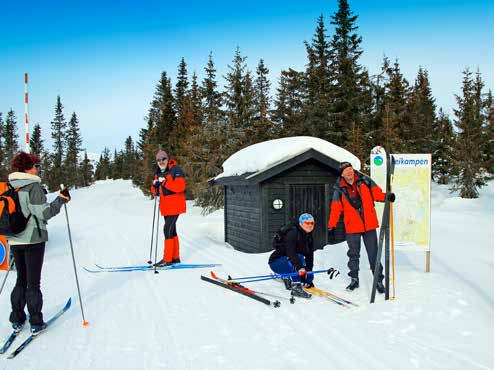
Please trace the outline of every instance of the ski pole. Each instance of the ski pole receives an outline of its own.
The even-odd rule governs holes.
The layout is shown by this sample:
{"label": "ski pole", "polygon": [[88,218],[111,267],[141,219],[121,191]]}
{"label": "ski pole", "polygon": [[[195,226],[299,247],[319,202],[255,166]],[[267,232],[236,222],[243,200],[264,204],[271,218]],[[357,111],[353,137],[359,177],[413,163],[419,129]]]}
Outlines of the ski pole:
{"label": "ski pole", "polygon": [[[65,201],[64,203],[64,207],[65,213],[68,232],[69,240],[71,251],[72,258],[74,271],[78,293],[80,304],[83,321],[83,326],[86,326],[90,324],[85,320],[85,318],[82,301],[78,277],[77,272],[75,259],[72,240],[67,208]],[[60,187],[63,191],[64,187],[62,183]]]}
{"label": "ski pole", "polygon": [[[157,274],[158,274],[156,263],[157,263],[157,248],[158,244],[159,228],[159,221],[160,219],[159,214],[157,219],[156,226],[156,230],[155,249],[155,254],[154,273]],[[158,214],[160,211],[160,204],[161,200],[159,190],[158,188],[157,190],[158,204]]]}
{"label": "ski pole", "polygon": [[154,206],[153,215],[152,230],[150,248],[150,253],[149,257],[148,264],[152,264],[152,259],[151,261],[152,255],[153,240],[154,234],[154,228],[156,213],[156,206],[157,200],[155,196],[154,199]]}
{"label": "ski pole", "polygon": [[3,280],[2,284],[0,288],[0,296],[2,292],[8,276],[10,271],[11,271],[12,268],[14,263],[14,262],[13,258],[9,265],[9,267],[5,276]]}
{"label": "ski pole", "polygon": [[[292,273],[282,274],[275,274],[267,275],[236,278],[229,279],[230,282],[240,281],[241,283],[254,282],[284,278],[299,276],[297,271]],[[327,270],[308,271],[305,273],[309,275],[312,274],[322,273],[325,272],[329,274],[329,273],[335,270],[328,269],[330,270]]]}
{"label": "ski pole", "polygon": [[392,299],[396,299],[395,282],[395,258],[394,237],[394,229],[393,210],[393,206],[394,205],[390,204],[390,218],[391,238],[391,242],[392,270],[392,274],[393,292]]}

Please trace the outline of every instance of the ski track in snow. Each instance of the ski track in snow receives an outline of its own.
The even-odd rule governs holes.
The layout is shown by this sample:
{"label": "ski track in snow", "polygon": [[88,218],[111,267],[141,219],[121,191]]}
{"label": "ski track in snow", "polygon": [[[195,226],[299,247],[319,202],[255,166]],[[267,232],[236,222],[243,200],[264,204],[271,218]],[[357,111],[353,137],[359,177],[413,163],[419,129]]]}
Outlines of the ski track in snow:
{"label": "ski track in snow", "polygon": [[[492,329],[493,294],[478,281],[494,266],[493,258],[482,249],[479,253],[482,264],[461,258],[465,241],[462,232],[448,229],[450,211],[458,215],[458,209],[444,194],[434,203],[439,210],[433,213],[433,230],[449,231],[433,236],[436,247],[432,253],[432,272],[425,275],[423,254],[400,252],[396,253],[397,299],[386,302],[378,294],[374,305],[368,304],[372,280],[364,248],[361,254],[361,287],[353,293],[346,292],[346,248],[344,244],[329,246],[315,255],[315,269],[337,267],[342,273],[337,279],[329,280],[326,274],[316,275],[316,285],[360,305],[348,310],[316,296],[309,300],[298,298],[293,305],[283,299],[281,308],[273,308],[200,280],[200,274],[208,276],[210,268],[189,270],[161,271],[158,275],[150,271],[89,274],[81,266],[146,264],[149,254],[153,204],[127,181],[105,181],[86,189],[76,190],[68,208],[86,319],[91,325],[83,328],[63,212],[49,223],[50,241],[47,245],[42,280],[46,318],[70,295],[74,305],[59,321],[14,360],[0,359],[0,369],[235,369],[282,369],[297,367],[316,369],[493,369],[494,361],[489,346]],[[179,217],[177,228],[181,244],[181,260],[187,263],[222,263],[213,269],[220,277],[270,274],[267,262],[269,253],[255,255],[238,252],[223,242],[222,214],[217,212],[207,217],[200,216],[200,210],[188,202],[188,213]],[[16,280],[10,276],[0,299],[0,335],[6,338],[11,331],[7,319],[10,310],[8,296]],[[282,283],[268,281],[245,285],[258,290],[289,297]],[[163,254],[163,219],[160,215],[158,260]],[[483,245],[494,236],[489,231],[474,245]],[[468,213],[455,222],[479,222]],[[14,343],[12,350],[28,335],[26,329]]]}

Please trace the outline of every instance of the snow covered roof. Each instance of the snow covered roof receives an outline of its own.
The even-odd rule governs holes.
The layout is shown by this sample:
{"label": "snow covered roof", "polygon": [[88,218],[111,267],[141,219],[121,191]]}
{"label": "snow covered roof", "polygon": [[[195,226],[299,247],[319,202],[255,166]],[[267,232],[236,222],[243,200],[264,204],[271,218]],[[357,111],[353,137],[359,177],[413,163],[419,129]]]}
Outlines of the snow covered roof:
{"label": "snow covered roof", "polygon": [[318,138],[306,136],[298,136],[267,141],[251,145],[235,153],[226,160],[223,164],[223,172],[216,177],[215,180],[226,177],[240,175],[248,173],[253,174],[249,177],[256,175],[305,152],[312,149],[338,162],[349,161],[355,169],[359,170],[361,166],[360,160],[350,152],[327,141]]}

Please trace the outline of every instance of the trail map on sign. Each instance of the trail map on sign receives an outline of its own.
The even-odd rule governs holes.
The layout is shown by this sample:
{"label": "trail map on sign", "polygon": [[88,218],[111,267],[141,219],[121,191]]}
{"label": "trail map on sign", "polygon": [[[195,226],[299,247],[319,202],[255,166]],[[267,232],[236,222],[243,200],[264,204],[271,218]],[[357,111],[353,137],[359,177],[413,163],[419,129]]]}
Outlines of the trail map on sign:
{"label": "trail map on sign", "polygon": [[[396,201],[393,205],[394,235],[396,248],[415,250],[430,250],[430,224],[431,160],[431,154],[392,154],[395,160],[395,166],[392,190],[396,195]],[[385,183],[385,164],[386,157],[375,148],[371,154],[371,177],[383,190]],[[382,218],[382,203],[375,203],[379,218]]]}

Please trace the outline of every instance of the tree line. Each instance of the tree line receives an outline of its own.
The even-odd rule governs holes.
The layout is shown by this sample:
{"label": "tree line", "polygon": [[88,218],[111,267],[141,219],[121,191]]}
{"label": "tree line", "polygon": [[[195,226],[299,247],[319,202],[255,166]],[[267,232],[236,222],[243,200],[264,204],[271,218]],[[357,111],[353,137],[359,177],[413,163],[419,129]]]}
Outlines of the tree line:
{"label": "tree line", "polygon": [[[323,14],[318,18],[312,39],[304,42],[307,58],[304,70],[289,69],[281,71],[273,95],[269,70],[262,58],[253,72],[248,68],[247,59],[237,47],[231,63],[220,81],[211,51],[201,82],[195,72],[190,74],[184,57],[180,60],[176,79],[173,84],[166,70],[160,74],[146,117],[146,125],[141,129],[135,144],[130,136],[125,140],[124,149],[111,151],[106,147],[97,162],[94,179],[119,178],[130,179],[147,195],[155,164],[154,153],[161,148],[178,161],[188,177],[187,199],[193,199],[208,212],[222,206],[223,196],[221,189],[209,186],[208,180],[222,172],[222,163],[232,154],[248,145],[271,139],[301,135],[318,137],[344,148],[358,156],[364,163],[364,170],[368,169],[369,151],[378,144],[395,153],[433,153],[432,176],[437,183],[447,184],[465,198],[474,198],[494,173],[494,143],[493,134],[494,106],[491,90],[485,91],[485,84],[479,71],[463,70],[461,94],[456,95],[457,106],[451,118],[437,105],[431,91],[428,71],[420,66],[413,82],[407,81],[400,69],[399,61],[384,57],[379,72],[373,75],[360,63],[362,37],[358,34],[357,17],[351,10],[347,0],[339,0],[337,11],[330,16],[329,24],[334,30],[330,36]],[[63,168],[66,172],[67,166],[58,166],[68,155],[68,145],[65,153],[62,142],[52,134],[55,154],[48,155],[52,169]],[[5,123],[4,132],[10,130],[9,125]],[[72,147],[76,144],[72,135]]]}
{"label": "tree line", "polygon": [[[73,112],[68,123],[64,117],[63,106],[59,95],[56,101],[54,117],[51,123],[51,137],[53,141],[52,151],[45,147],[40,125],[35,123],[30,140],[31,153],[39,156],[41,160],[41,172],[40,176],[51,192],[58,190],[61,184],[67,187],[83,187],[88,186],[94,182],[93,167],[85,151],[82,159],[82,141],[77,114]],[[2,113],[0,111],[0,179],[6,179],[9,171],[9,164],[13,157],[22,149],[18,144],[17,119],[14,111],[11,109],[7,114],[4,121]]]}

